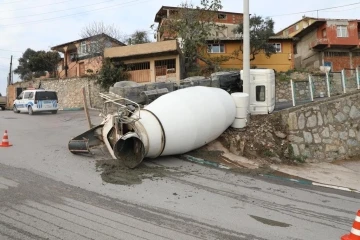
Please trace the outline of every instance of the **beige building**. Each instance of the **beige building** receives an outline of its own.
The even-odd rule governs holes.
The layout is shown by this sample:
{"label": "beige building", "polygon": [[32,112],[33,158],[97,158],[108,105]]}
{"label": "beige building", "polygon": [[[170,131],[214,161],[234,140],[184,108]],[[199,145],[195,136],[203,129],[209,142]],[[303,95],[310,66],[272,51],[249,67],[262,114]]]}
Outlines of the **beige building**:
{"label": "beige building", "polygon": [[112,63],[116,65],[124,65],[130,74],[130,80],[140,83],[152,82],[179,81],[183,76],[181,51],[180,51],[177,40],[170,40],[168,41],[156,42],[133,45],[120,47],[106,48],[104,52],[104,58],[110,58]]}
{"label": "beige building", "polygon": [[[100,34],[92,37],[84,38],[54,46],[50,49],[65,54],[58,65],[58,69],[57,76],[60,78],[67,78],[80,77],[85,76],[87,71],[91,69],[94,74],[101,68],[102,61],[101,50],[105,47],[110,48],[112,47],[125,46],[125,44],[105,34]],[[93,49],[98,49],[99,52],[97,52]]]}

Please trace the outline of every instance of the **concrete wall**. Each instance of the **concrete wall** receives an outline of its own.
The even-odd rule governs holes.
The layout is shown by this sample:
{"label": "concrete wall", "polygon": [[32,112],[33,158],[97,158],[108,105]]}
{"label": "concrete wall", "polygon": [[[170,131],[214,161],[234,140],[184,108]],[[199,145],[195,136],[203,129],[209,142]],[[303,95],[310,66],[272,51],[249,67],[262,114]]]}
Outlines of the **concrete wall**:
{"label": "concrete wall", "polygon": [[300,41],[296,43],[296,49],[297,53],[295,55],[295,59],[297,59],[296,63],[297,63],[294,68],[301,69],[305,68],[310,69],[314,68],[319,69],[318,67],[322,65],[321,59],[321,55],[317,52],[313,51],[310,47],[311,43],[317,40],[317,31],[316,29],[311,32],[305,36]]}
{"label": "concrete wall", "polygon": [[221,139],[225,146],[229,148],[233,153],[250,157],[261,157],[273,159],[275,161],[283,161],[288,162],[299,161],[318,162],[329,161],[360,155],[360,92],[355,92],[313,103],[288,109],[268,115],[256,116],[251,116],[251,120],[249,125],[244,132],[230,128],[222,135]]}
{"label": "concrete wall", "polygon": [[[42,88],[48,89],[57,91],[58,95],[60,109],[72,109],[83,108],[83,101],[82,88],[85,87],[87,102],[88,107],[95,108],[102,108],[103,102],[99,95],[100,92],[105,92],[100,86],[96,84],[94,80],[90,80],[87,78],[74,78],[70,79],[64,79],[56,80],[58,79],[41,80]],[[35,87],[36,89],[39,85],[40,80],[32,80],[34,81],[20,82],[16,83],[12,85],[8,88],[9,96],[15,96],[16,94],[14,93],[17,87],[28,88]],[[14,99],[8,99],[10,104],[9,108],[12,108],[11,104],[12,104]]]}

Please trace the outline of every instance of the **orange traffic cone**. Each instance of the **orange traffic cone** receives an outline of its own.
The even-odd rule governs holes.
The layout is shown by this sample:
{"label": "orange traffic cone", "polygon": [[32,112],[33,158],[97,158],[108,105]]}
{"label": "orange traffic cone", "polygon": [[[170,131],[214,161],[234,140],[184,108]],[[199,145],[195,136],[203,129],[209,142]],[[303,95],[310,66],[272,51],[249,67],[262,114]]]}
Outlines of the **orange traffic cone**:
{"label": "orange traffic cone", "polygon": [[3,136],[2,143],[1,142],[0,147],[8,147],[13,146],[9,143],[7,131],[6,129],[5,132]]}
{"label": "orange traffic cone", "polygon": [[341,237],[341,240],[360,240],[360,209],[357,213],[357,216],[356,216],[354,221],[352,227],[350,234],[345,235]]}

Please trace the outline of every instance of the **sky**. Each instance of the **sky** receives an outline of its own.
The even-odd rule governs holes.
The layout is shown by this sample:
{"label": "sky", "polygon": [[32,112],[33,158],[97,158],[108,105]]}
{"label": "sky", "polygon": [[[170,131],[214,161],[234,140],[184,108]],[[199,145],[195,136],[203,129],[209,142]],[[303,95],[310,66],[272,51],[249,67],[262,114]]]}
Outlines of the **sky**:
{"label": "sky", "polygon": [[[148,31],[150,39],[154,41],[150,27],[154,22],[155,15],[162,5],[178,7],[184,0],[88,0],[84,1],[66,0],[38,0],[34,1],[24,0],[0,0],[0,93],[6,95],[7,76],[9,72],[10,58],[13,54],[13,70],[18,66],[18,59],[26,49],[30,48],[37,51],[42,50],[49,51],[52,46],[79,39],[82,28],[94,22],[102,22],[107,25],[114,25],[125,37],[137,30]],[[304,16],[327,18],[345,18],[360,19],[360,1],[352,0],[303,0],[299,1],[279,0],[250,0],[250,13],[265,17],[270,17],[274,20],[276,32],[299,20]],[[222,0],[223,11],[238,12],[243,13],[243,0]],[[200,5],[200,0],[192,0],[193,5]],[[18,76],[14,75],[14,82],[20,81]],[[338,7],[333,9],[321,10],[320,9]],[[354,4],[348,7],[343,5]]]}

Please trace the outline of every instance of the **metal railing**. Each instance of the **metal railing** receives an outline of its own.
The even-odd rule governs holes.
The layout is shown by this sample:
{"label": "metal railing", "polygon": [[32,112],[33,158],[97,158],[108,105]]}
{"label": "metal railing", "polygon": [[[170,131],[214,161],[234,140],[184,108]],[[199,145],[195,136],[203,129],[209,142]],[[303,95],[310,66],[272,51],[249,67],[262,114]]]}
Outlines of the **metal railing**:
{"label": "metal railing", "polygon": [[308,76],[308,80],[295,81],[291,80],[290,82],[291,88],[292,102],[293,106],[308,102],[312,102],[316,98],[320,97],[321,98],[326,96],[327,97],[344,94],[348,92],[352,92],[360,89],[360,66],[353,69],[344,68],[341,72],[326,72],[324,80],[324,84],[318,81],[315,85],[314,83],[312,74]]}
{"label": "metal railing", "polygon": [[119,118],[119,121],[124,124],[128,124],[139,120],[140,118],[140,105],[137,103],[126,98],[124,98],[119,95],[110,92],[108,93],[100,93],[99,95],[105,100],[102,111],[102,115],[105,116],[108,114],[108,110],[109,104],[111,108],[112,107],[116,106],[117,110],[117,114]]}

